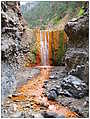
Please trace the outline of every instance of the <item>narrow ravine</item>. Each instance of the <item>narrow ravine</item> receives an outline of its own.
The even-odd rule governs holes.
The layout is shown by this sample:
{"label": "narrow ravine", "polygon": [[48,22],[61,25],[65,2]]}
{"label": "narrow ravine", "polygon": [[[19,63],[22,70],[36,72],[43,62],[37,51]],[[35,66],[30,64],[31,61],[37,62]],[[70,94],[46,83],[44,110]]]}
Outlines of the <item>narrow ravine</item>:
{"label": "narrow ravine", "polygon": [[89,44],[89,1],[79,2],[66,2],[60,1],[62,2],[56,1],[52,2],[48,1],[42,2],[44,1],[38,2],[6,1],[2,1],[1,4],[1,65],[1,118],[89,118]]}
{"label": "narrow ravine", "polygon": [[[29,106],[31,105],[33,111],[36,112],[42,113],[44,111],[50,112],[54,112],[58,114],[59,115],[65,115],[65,117],[78,117],[76,116],[77,114],[75,113],[70,111],[69,108],[63,106],[59,104],[55,101],[51,100],[48,100],[46,96],[44,96],[44,90],[43,86],[45,81],[49,79],[50,69],[51,71],[52,67],[44,67],[46,68],[40,67],[40,73],[39,75],[34,77],[28,81],[28,82],[21,86],[22,87],[17,88],[15,95],[12,95],[9,100],[11,103],[13,100],[13,104],[15,101],[16,106],[16,110],[15,111],[17,110],[23,112],[23,111],[27,112],[31,109],[30,108]],[[26,106],[27,103],[27,107],[24,107],[22,103],[23,102],[24,102]]]}
{"label": "narrow ravine", "polygon": [[[58,117],[62,118],[67,117],[65,118],[72,117],[77,117],[75,112],[71,112],[69,108],[61,105],[57,102],[54,100],[48,100],[44,92],[44,85],[45,81],[49,80],[49,76],[51,72],[51,69],[55,67],[49,65],[51,65],[50,63],[52,59],[52,56],[51,57],[50,57],[52,50],[52,46],[55,50],[56,51],[58,47],[55,46],[57,46],[55,42],[57,42],[54,40],[59,40],[60,35],[59,31],[39,30],[36,36],[39,46],[39,52],[41,59],[41,66],[36,66],[40,71],[40,73],[32,78],[28,79],[28,81],[23,84],[20,85],[22,86],[17,87],[15,92],[14,93],[16,94],[11,94],[13,95],[9,96],[9,104],[15,103],[14,109],[13,112],[14,113],[16,114],[9,114],[9,117],[13,117],[13,115],[17,115],[16,113],[18,109],[18,112],[24,112],[28,113],[30,110],[31,108],[31,112],[38,112],[38,114],[40,114],[44,117],[43,113],[47,112],[48,113],[54,113],[54,117],[57,113]],[[57,53],[54,53],[54,57],[56,57],[55,54]],[[62,67],[59,69],[63,70]],[[37,116],[35,115],[33,116],[35,117]],[[30,68],[33,69],[33,67]],[[4,102],[7,103],[7,102],[8,101]],[[8,105],[9,107],[11,106],[9,105]],[[58,36],[57,38],[55,37]],[[24,106],[23,104],[24,101]],[[63,43],[62,45],[64,45]],[[7,105],[6,103],[5,105]],[[31,114],[33,115],[33,113]],[[39,115],[38,117],[40,117]],[[65,41],[65,38],[64,39]]]}

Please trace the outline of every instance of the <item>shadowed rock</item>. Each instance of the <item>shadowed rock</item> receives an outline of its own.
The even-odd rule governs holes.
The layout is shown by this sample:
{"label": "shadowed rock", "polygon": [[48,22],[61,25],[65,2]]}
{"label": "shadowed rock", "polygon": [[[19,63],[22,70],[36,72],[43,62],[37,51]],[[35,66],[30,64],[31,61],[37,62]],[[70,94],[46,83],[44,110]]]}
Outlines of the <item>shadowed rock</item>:
{"label": "shadowed rock", "polygon": [[58,113],[52,112],[47,112],[45,111],[40,114],[42,114],[44,118],[65,118],[65,116],[61,114],[61,115],[56,114]]}

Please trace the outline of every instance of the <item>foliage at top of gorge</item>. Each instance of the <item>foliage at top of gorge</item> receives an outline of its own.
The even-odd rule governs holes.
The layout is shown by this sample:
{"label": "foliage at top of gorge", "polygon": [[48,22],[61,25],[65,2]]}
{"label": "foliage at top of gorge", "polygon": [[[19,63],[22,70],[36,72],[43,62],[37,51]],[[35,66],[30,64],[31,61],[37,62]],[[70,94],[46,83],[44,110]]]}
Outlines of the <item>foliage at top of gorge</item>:
{"label": "foliage at top of gorge", "polygon": [[46,25],[54,25],[59,24],[61,19],[66,15],[68,14],[69,15],[69,19],[73,18],[75,16],[81,16],[83,14],[83,10],[82,7],[84,3],[83,1],[77,1],[79,2],[73,1],[62,1],[64,2],[60,1],[41,1],[35,2],[35,1],[33,2],[28,2],[25,4],[21,5],[21,10],[25,19],[27,22],[30,28],[34,28],[38,27],[42,29],[44,29],[48,26]]}

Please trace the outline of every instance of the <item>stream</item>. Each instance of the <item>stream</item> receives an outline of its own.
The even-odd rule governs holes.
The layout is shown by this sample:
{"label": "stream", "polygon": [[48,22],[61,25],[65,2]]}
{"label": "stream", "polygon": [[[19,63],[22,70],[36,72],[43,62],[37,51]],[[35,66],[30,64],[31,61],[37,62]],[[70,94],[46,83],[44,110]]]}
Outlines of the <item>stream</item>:
{"label": "stream", "polygon": [[[53,67],[49,66],[41,66],[36,68],[40,69],[40,73],[20,86],[16,89],[15,93],[10,96],[9,94],[8,98],[5,101],[4,106],[6,107],[4,107],[7,111],[8,113],[8,117],[18,117],[18,116],[22,117],[21,115],[22,111],[23,113],[27,113],[30,112],[33,116],[33,111],[35,114],[34,113],[34,117],[40,117],[39,113],[40,115],[43,112],[52,112],[58,115],[63,115],[67,118],[72,117],[77,117],[77,114],[75,112],[71,112],[69,108],[67,107],[61,106],[63,105],[57,104],[59,103],[53,100],[48,100],[48,99],[44,94],[44,90],[43,86],[45,81],[49,80],[49,77],[51,70]],[[36,113],[38,113],[38,116],[35,115],[37,115]],[[9,108],[10,108],[11,108],[10,110]],[[9,110],[8,112],[8,108]],[[10,111],[11,110],[11,113]],[[18,112],[20,113],[17,113]],[[30,118],[30,115],[29,116]]]}

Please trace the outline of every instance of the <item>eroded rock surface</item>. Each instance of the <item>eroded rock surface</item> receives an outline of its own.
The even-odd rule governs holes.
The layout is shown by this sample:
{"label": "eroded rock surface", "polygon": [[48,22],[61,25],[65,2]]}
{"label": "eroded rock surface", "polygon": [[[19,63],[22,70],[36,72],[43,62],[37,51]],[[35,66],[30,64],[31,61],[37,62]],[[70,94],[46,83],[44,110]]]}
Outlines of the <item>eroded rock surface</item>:
{"label": "eroded rock surface", "polygon": [[56,70],[54,69],[49,77],[51,79],[47,82],[46,82],[44,86],[45,90],[45,94],[48,98],[49,99],[55,100],[65,106],[68,106],[72,111],[77,112],[80,117],[88,117],[89,115],[89,102],[88,98],[89,86],[88,87],[89,81],[89,43],[89,21],[88,10],[87,10],[82,17],[77,18],[72,20],[66,24],[65,28],[65,32],[66,32],[69,38],[68,45],[67,43],[68,48],[65,54],[64,59],[66,65],[65,66],[65,70],[64,68],[63,73],[58,71],[62,69]]}
{"label": "eroded rock surface", "polygon": [[[88,46],[89,42],[89,16],[88,9],[87,9],[83,16],[79,17],[75,19],[73,19],[67,23],[65,27],[65,31],[67,34],[69,38],[68,44],[68,48],[66,53],[65,56],[66,69],[68,72],[72,70],[72,69],[75,70],[73,74],[72,72],[72,75],[75,75],[86,82],[87,82],[88,85],[89,79],[89,44]],[[87,1],[87,5],[88,7],[88,3]],[[78,66],[79,64],[79,68]]]}
{"label": "eroded rock surface", "polygon": [[13,71],[12,67],[9,67],[11,66],[5,63],[3,63],[2,66],[2,71],[1,69],[2,73],[1,71],[2,75],[1,88],[2,102],[4,99],[4,98],[14,91],[16,87],[16,84],[15,75]]}
{"label": "eroded rock surface", "polygon": [[[58,102],[64,106],[65,106],[69,107],[72,111],[76,112],[81,117],[88,117],[89,113],[89,107],[88,92],[88,85],[84,81],[80,79],[75,76],[70,75],[66,74],[65,76],[64,72],[62,77],[62,74],[63,73],[61,73],[62,78],[57,78],[56,80],[56,78],[50,79],[44,84],[45,92],[44,92],[46,96],[47,96],[49,100],[54,100]],[[58,75],[58,73],[62,69],[58,69],[57,72],[57,74],[55,72],[56,72],[55,68],[54,70],[52,70],[51,76],[53,72],[53,76],[55,73],[55,78],[56,76],[57,75],[59,77],[60,73]],[[64,76],[64,79],[63,77]]]}
{"label": "eroded rock surface", "polygon": [[86,12],[85,15],[82,16],[77,18],[73,19],[67,23],[65,27],[65,31],[67,34],[69,38],[69,44],[67,44],[71,47],[79,48],[83,48],[87,49],[87,52],[88,50],[87,47],[88,49],[88,42],[89,44],[88,38],[89,34],[88,36],[89,30],[89,14],[87,10],[87,14]]}
{"label": "eroded rock surface", "polygon": [[16,80],[15,73],[16,75],[16,70],[20,67],[19,60],[22,60],[23,63],[23,54],[21,50],[21,48],[22,48],[20,43],[21,41],[21,37],[25,29],[25,23],[23,19],[22,15],[20,11],[20,3],[15,1],[10,2],[8,1],[2,1],[1,4],[1,51],[2,55],[1,53],[2,65],[2,81],[1,79],[2,87],[2,97],[5,96],[6,96],[12,92],[13,92],[13,88],[14,90],[16,86]]}
{"label": "eroded rock surface", "polygon": [[62,89],[61,88],[62,91],[61,92],[62,94],[66,93],[68,96],[76,98],[81,98],[88,95],[88,87],[85,82],[84,82],[78,78],[74,76],[70,75],[66,77],[61,81],[61,85]]}

